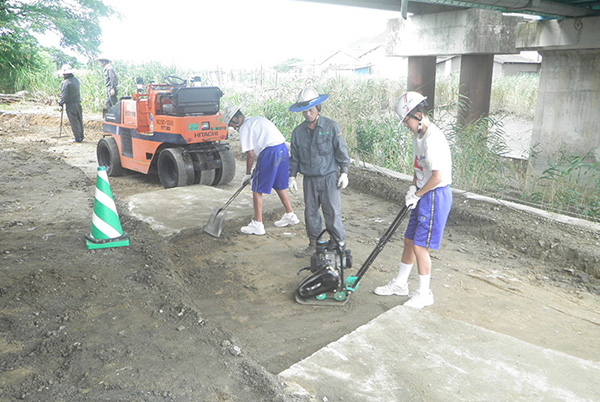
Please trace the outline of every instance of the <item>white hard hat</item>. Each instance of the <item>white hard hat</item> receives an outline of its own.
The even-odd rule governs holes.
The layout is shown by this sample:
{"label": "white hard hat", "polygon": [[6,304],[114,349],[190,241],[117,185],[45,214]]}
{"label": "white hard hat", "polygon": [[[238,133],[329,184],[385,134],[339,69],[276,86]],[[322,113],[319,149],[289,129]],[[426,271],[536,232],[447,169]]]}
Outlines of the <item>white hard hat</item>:
{"label": "white hard hat", "polygon": [[403,121],[410,112],[426,100],[427,98],[421,94],[413,91],[410,91],[403,94],[397,101],[395,110],[401,121]]}
{"label": "white hard hat", "polygon": [[329,95],[322,94],[318,94],[316,90],[312,88],[306,88],[298,94],[296,103],[291,106],[289,110],[293,112],[299,112],[307,110],[322,103],[328,99]]}
{"label": "white hard hat", "polygon": [[68,64],[64,64],[59,72],[59,74],[65,75],[66,74],[73,74],[74,72],[73,68]]}
{"label": "white hard hat", "polygon": [[241,108],[239,106],[235,105],[230,105],[225,108],[225,109],[222,115],[222,120],[225,125],[228,126],[230,121]]}

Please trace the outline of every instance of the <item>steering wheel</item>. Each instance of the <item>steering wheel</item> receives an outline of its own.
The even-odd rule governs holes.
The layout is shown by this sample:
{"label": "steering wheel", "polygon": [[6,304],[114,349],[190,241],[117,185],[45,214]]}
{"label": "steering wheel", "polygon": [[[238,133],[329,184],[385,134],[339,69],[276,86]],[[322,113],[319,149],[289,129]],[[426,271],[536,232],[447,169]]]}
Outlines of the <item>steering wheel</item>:
{"label": "steering wheel", "polygon": [[172,75],[170,75],[164,77],[164,81],[169,85],[176,86],[185,86],[187,82],[188,81],[180,77]]}

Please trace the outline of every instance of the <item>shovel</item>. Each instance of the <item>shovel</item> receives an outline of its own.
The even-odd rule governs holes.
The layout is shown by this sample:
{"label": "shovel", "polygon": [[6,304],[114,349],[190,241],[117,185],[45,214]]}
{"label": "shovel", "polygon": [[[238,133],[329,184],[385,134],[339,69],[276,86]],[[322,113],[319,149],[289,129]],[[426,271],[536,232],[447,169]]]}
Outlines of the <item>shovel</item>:
{"label": "shovel", "polygon": [[59,136],[55,136],[51,138],[61,138],[62,136],[63,117],[64,110],[64,106],[61,106],[61,114],[60,121]]}
{"label": "shovel", "polygon": [[224,205],[220,208],[215,207],[207,223],[204,228],[204,232],[208,233],[210,235],[218,238],[221,234],[224,223],[224,219],[226,214],[227,213],[223,210],[229,206],[229,205],[241,192],[251,181],[245,181],[241,186]]}

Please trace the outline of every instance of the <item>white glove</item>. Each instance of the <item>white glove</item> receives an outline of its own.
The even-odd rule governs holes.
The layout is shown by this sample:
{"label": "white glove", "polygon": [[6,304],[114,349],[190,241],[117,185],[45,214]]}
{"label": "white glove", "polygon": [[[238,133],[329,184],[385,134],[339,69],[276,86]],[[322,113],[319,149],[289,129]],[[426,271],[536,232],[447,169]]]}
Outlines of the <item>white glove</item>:
{"label": "white glove", "polygon": [[241,185],[244,185],[250,182],[252,178],[252,174],[245,174],[242,180]]}
{"label": "white glove", "polygon": [[109,92],[110,96],[112,96],[116,95],[116,90],[114,88],[110,88]]}
{"label": "white glove", "polygon": [[416,193],[417,189],[415,185],[411,185],[405,197],[405,205],[410,209],[414,209],[416,206],[421,197],[417,196]]}
{"label": "white glove", "polygon": [[298,189],[297,182],[295,177],[289,177],[289,188],[292,193],[297,193]]}
{"label": "white glove", "polygon": [[348,185],[348,180],[347,173],[341,173],[337,183],[337,187],[341,189],[345,189]]}

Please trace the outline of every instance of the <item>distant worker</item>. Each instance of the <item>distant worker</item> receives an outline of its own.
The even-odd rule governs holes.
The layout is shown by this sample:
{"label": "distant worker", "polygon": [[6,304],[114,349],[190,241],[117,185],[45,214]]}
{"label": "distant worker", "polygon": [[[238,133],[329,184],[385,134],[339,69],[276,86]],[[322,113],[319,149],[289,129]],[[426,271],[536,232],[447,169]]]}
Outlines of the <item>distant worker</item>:
{"label": "distant worker", "polygon": [[61,94],[59,102],[59,106],[66,109],[67,115],[74,137],[73,142],[81,143],[84,138],[84,131],[80,91],[80,82],[77,77],[74,76],[74,71],[70,65],[64,64],[58,74],[62,74],[64,79],[61,85]]}
{"label": "distant worker", "polygon": [[431,269],[431,261],[429,249],[439,250],[452,203],[453,197],[450,185],[452,181],[452,164],[450,148],[444,133],[430,121],[426,113],[426,97],[416,92],[407,92],[398,99],[395,110],[401,121],[413,134],[413,148],[415,157],[413,181],[405,197],[405,205],[412,210],[405,234],[404,248],[398,275],[387,284],[374,289],[375,294],[385,296],[396,295],[409,296],[408,277],[416,260],[418,268],[419,287],[403,305],[419,309],[434,304],[433,294],[430,289]]}
{"label": "distant worker", "polygon": [[202,85],[202,81],[200,76],[192,76],[190,80],[191,82],[191,86],[194,87],[201,87]]}
{"label": "distant worker", "polygon": [[[223,121],[227,126],[232,127],[239,132],[242,152],[246,154],[246,173],[242,180],[242,184],[252,181],[254,218],[249,225],[241,228],[242,233],[258,235],[262,235],[266,233],[263,222],[263,194],[270,194],[272,189],[276,191],[285,209],[285,213],[282,218],[273,224],[278,227],[283,227],[297,224],[301,222],[293,211],[287,190],[289,183],[289,152],[285,143],[285,138],[273,123],[266,118],[258,116],[246,117],[241,111],[239,106],[229,105],[223,113]],[[256,167],[252,176],[252,167],[256,159]]]}
{"label": "distant worker", "polygon": [[322,209],[326,227],[331,237],[341,245],[345,245],[346,234],[342,220],[341,207],[341,189],[347,188],[348,182],[347,172],[350,162],[345,139],[339,124],[329,118],[320,115],[321,103],[328,99],[329,95],[319,94],[314,88],[308,88],[301,91],[297,97],[297,101],[288,109],[293,112],[302,112],[305,120],[293,130],[291,141],[290,176],[290,191],[297,191],[296,175],[302,172],[305,209],[305,223],[310,245],[295,254],[299,258],[310,256],[315,252],[316,240],[322,230],[322,221],[319,209]]}
{"label": "distant worker", "polygon": [[103,70],[105,78],[105,85],[107,89],[107,99],[105,105],[105,109],[103,112],[104,117],[107,111],[118,102],[118,77],[111,63],[111,60],[102,56],[97,59],[103,67]]}

